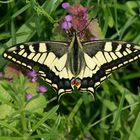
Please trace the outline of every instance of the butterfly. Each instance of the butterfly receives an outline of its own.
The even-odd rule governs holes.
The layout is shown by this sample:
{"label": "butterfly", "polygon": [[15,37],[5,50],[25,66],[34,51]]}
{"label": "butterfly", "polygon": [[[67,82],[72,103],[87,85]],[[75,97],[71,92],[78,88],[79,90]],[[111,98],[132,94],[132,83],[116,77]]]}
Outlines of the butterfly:
{"label": "butterfly", "polygon": [[93,41],[81,42],[79,37],[77,33],[74,33],[72,38],[70,42],[51,41],[33,42],[26,43],[22,44],[18,44],[7,49],[3,52],[3,57],[13,62],[23,66],[29,69],[32,69],[37,66],[38,68],[38,74],[49,84],[56,90],[59,97],[66,93],[72,92],[75,87],[82,92],[87,91],[92,94],[95,92],[96,88],[100,86],[100,85],[106,78],[110,76],[113,71],[134,61],[140,59],[140,46],[135,44],[121,41],[115,41],[99,40]]}

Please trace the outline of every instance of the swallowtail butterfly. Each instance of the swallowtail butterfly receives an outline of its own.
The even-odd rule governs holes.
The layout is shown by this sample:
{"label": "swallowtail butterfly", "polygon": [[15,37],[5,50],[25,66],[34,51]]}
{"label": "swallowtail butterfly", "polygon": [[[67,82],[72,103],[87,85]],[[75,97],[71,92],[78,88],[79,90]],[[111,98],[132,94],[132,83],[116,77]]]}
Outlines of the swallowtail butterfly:
{"label": "swallowtail butterfly", "polygon": [[140,58],[140,46],[132,43],[128,43],[120,41],[106,41],[99,40],[87,42],[81,42],[76,32],[72,37],[71,42],[64,42],[52,41],[27,43],[23,44],[19,44],[8,49],[3,53],[3,57],[11,61],[28,68],[33,69],[36,65],[39,69],[38,70],[39,75],[49,84],[53,86],[58,93],[58,97],[66,93],[70,92],[76,87],[81,91],[89,91],[90,93],[94,93],[96,88],[115,70]]}

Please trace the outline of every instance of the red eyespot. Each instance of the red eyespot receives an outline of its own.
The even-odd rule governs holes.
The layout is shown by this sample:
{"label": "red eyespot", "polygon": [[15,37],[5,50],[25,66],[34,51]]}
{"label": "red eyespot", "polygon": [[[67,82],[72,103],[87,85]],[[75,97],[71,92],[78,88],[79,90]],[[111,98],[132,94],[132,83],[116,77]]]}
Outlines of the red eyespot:
{"label": "red eyespot", "polygon": [[71,86],[76,86],[78,89],[81,85],[81,80],[78,78],[74,79],[74,77],[71,81]]}
{"label": "red eyespot", "polygon": [[71,85],[74,86],[75,84],[75,79],[72,79],[71,81]]}
{"label": "red eyespot", "polygon": [[79,85],[81,85],[81,81],[79,79],[75,79],[75,84],[78,88]]}

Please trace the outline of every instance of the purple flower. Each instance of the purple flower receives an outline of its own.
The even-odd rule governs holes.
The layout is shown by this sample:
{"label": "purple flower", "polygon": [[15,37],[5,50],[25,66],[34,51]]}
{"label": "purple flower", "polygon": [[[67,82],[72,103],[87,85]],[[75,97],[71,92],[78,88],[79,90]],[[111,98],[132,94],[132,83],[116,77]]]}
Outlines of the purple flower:
{"label": "purple flower", "polygon": [[31,100],[33,96],[33,94],[31,93],[27,93],[26,96],[27,101]]}
{"label": "purple flower", "polygon": [[62,6],[64,9],[68,9],[70,6],[70,4],[66,2],[62,4]]}
{"label": "purple flower", "polygon": [[70,15],[68,15],[64,17],[64,20],[68,22],[72,21],[72,16]]}
{"label": "purple flower", "polygon": [[41,93],[44,93],[48,90],[47,89],[44,85],[40,85],[37,87],[37,91]]}
{"label": "purple flower", "polygon": [[70,22],[64,21],[61,26],[62,29],[69,30],[71,28],[72,24]]}
{"label": "purple flower", "polygon": [[28,77],[31,78],[31,81],[34,82],[37,80],[37,72],[34,70],[30,71],[28,71],[27,74]]}

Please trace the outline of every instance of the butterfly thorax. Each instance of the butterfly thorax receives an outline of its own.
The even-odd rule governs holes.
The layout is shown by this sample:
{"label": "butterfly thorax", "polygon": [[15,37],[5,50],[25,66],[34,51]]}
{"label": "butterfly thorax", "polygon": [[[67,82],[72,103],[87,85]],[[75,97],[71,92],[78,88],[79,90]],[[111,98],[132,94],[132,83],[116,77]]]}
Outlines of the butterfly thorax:
{"label": "butterfly thorax", "polygon": [[84,65],[83,66],[84,61],[83,54],[82,45],[80,41],[78,36],[75,34],[72,39],[71,43],[70,44],[70,49],[68,55],[68,61],[67,61],[71,72],[75,77],[81,72],[82,68]]}

